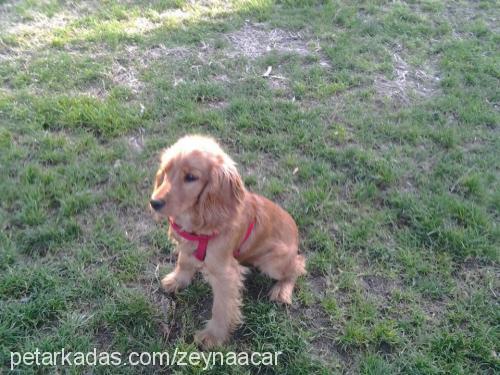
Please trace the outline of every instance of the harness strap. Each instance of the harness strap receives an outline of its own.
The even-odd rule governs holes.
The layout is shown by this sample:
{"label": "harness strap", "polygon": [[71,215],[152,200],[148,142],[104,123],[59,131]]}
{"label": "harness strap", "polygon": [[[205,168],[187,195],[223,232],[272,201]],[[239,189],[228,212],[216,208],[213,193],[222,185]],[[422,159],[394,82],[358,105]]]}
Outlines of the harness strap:
{"label": "harness strap", "polygon": [[[198,246],[193,254],[198,260],[203,261],[205,260],[209,240],[217,236],[218,232],[211,235],[198,235],[184,231],[179,225],[174,222],[172,218],[169,218],[169,222],[172,228],[178,235],[187,240],[192,241],[198,241]],[[256,220],[254,219],[250,224],[247,230],[244,238],[239,247],[232,253],[237,258],[240,254],[240,248],[249,237],[255,225]]]}
{"label": "harness strap", "polygon": [[250,224],[247,229],[245,236],[239,247],[233,252],[233,255],[236,259],[240,254],[240,250],[243,245],[249,237],[251,234],[255,225],[256,221],[256,219],[254,219]]}
{"label": "harness strap", "polygon": [[198,246],[193,254],[198,260],[203,261],[206,256],[206,252],[209,240],[217,236],[217,232],[211,235],[196,235],[182,230],[180,226],[174,222],[170,217],[169,220],[171,226],[177,234],[179,234],[181,237],[190,241],[198,241]]}

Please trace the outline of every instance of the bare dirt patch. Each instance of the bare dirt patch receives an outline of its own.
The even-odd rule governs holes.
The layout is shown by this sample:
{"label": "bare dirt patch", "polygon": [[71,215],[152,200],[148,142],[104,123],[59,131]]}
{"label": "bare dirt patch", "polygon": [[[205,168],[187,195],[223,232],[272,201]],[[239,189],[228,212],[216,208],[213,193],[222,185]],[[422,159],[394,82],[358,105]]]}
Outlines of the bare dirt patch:
{"label": "bare dirt patch", "polygon": [[120,61],[114,61],[111,68],[111,79],[114,84],[123,86],[128,88],[135,94],[141,91],[143,87],[143,83],[138,79],[138,72],[134,65],[129,65],[125,66],[120,63]]}
{"label": "bare dirt patch", "polygon": [[[61,29],[78,17],[74,14],[69,12],[64,12],[56,14],[52,18],[42,14],[37,14],[33,16],[33,20],[28,22],[10,23],[3,21],[0,16],[0,31],[3,36],[14,37],[19,41],[15,43],[3,43],[0,38],[0,61],[10,61],[25,55],[31,55],[34,49],[40,49],[46,46],[51,37],[51,33],[57,29]],[[0,14],[2,14],[2,8],[0,8]]]}
{"label": "bare dirt patch", "polygon": [[268,81],[269,85],[273,90],[287,92],[290,86],[289,81],[286,77],[279,75],[271,75],[268,77]]}
{"label": "bare dirt patch", "polygon": [[308,329],[312,333],[310,351],[310,355],[315,359],[327,365],[336,367],[340,365],[347,366],[350,364],[351,360],[338,346],[336,339],[339,334],[339,326],[338,322],[334,322],[330,318],[320,306],[316,305],[306,307],[304,306],[292,306],[290,309],[290,315],[294,321],[301,321]]}
{"label": "bare dirt patch", "polygon": [[[217,63],[222,59],[236,59],[242,57],[255,59],[273,51],[281,53],[293,53],[303,56],[318,56],[320,66],[327,68],[331,66],[322,54],[318,41],[306,37],[304,33],[294,32],[278,29],[267,29],[263,23],[256,24],[246,23],[243,28],[225,35],[229,41],[229,45],[223,52],[223,56],[218,56],[211,43],[204,42],[197,48],[182,46],[171,47],[160,43],[145,49],[135,45],[126,46],[124,50],[117,54],[109,70],[109,78],[112,83],[129,88],[133,94],[138,94],[144,91],[145,86],[140,77],[141,72],[147,69],[156,62],[185,62],[195,56],[203,65]],[[278,67],[274,67],[273,71],[267,78],[272,89],[286,91],[289,87],[289,82],[287,77],[277,73]],[[216,82],[227,83],[232,80],[226,75],[222,74],[213,78]],[[173,77],[174,86],[185,82],[182,77]],[[217,109],[225,107],[226,103],[214,103],[213,107]],[[100,88],[97,92],[99,96],[105,95]],[[193,68],[199,68],[196,64]]]}
{"label": "bare dirt patch", "polygon": [[142,130],[139,135],[129,137],[127,143],[130,149],[135,152],[137,153],[141,153],[143,151],[144,147],[144,131]]}
{"label": "bare dirt patch", "polygon": [[244,27],[237,31],[231,33],[226,36],[234,50],[233,55],[242,55],[251,58],[256,58],[274,50],[282,52],[293,52],[304,56],[310,53],[306,42],[300,33],[295,33],[278,29],[266,30],[263,24],[253,24],[247,23]]}
{"label": "bare dirt patch", "polygon": [[[141,79],[142,72],[147,70],[151,64],[157,61],[162,60],[175,62],[186,58],[191,52],[188,48],[182,47],[169,48],[162,44],[159,44],[147,49],[142,49],[137,46],[127,46],[122,50],[115,54],[112,61],[107,67],[105,75],[106,80],[101,80],[92,85],[78,91],[74,94],[83,94],[99,98],[107,97],[109,90],[114,86],[121,86],[127,88],[135,97],[145,90],[146,83]],[[93,54],[93,58],[105,60],[107,54]],[[79,56],[82,52],[70,49],[68,53]]]}
{"label": "bare dirt patch", "polygon": [[417,69],[409,64],[396,52],[392,53],[394,68],[393,74],[395,78],[389,79],[382,75],[378,75],[375,79],[374,85],[376,90],[379,95],[392,98],[401,102],[408,104],[412,95],[428,98],[432,96],[436,93],[440,79],[438,75],[427,72],[430,69]]}
{"label": "bare dirt patch", "polygon": [[363,286],[367,293],[371,295],[375,295],[383,297],[387,297],[391,295],[392,291],[395,289],[396,285],[395,281],[385,277],[377,275],[367,275],[362,277]]}
{"label": "bare dirt patch", "polygon": [[88,14],[99,5],[93,1],[81,2],[70,2],[66,5],[59,2],[57,11],[50,12],[44,11],[44,2],[35,2],[25,9],[26,3],[18,0],[0,3],[0,34],[8,40],[12,38],[16,42],[4,44],[0,39],[0,61],[33,55],[34,52],[43,50],[52,39],[54,31],[59,29],[63,29],[80,18]]}
{"label": "bare dirt patch", "polygon": [[454,272],[454,276],[458,286],[457,293],[467,296],[476,292],[479,287],[489,291],[490,297],[497,300],[500,296],[500,267],[496,264],[483,263],[475,259],[469,259]]}
{"label": "bare dirt patch", "polygon": [[[300,32],[295,32],[278,29],[267,30],[264,23],[246,23],[242,28],[226,35],[226,37],[230,43],[232,51],[228,53],[228,57],[244,56],[253,59],[260,57],[272,51],[287,53],[295,53],[304,56],[318,54],[321,49],[317,40],[307,38],[305,34]],[[320,65],[325,67],[330,66],[326,60],[320,59]]]}
{"label": "bare dirt patch", "polygon": [[459,7],[451,3],[446,5],[443,12],[453,26],[452,32],[454,37],[458,39],[466,39],[469,37],[468,32],[464,32],[464,26],[479,19],[484,22],[485,22],[488,28],[492,33],[497,34],[500,32],[498,13],[487,8],[482,8],[480,2],[468,2],[464,3],[461,3]]}
{"label": "bare dirt patch", "polygon": [[189,48],[180,46],[174,47],[168,47],[164,44],[156,44],[145,50],[139,47],[134,45],[130,45],[125,48],[126,55],[127,59],[131,60],[142,66],[147,67],[154,61],[164,59],[169,59],[173,58],[178,59],[182,59],[193,52]]}

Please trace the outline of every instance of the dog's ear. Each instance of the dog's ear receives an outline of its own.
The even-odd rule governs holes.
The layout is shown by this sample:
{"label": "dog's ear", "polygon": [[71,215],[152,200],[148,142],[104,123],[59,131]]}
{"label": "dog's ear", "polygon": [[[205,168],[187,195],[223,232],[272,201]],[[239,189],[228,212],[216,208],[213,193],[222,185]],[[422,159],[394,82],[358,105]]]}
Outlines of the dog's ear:
{"label": "dog's ear", "polygon": [[167,168],[172,158],[172,153],[171,148],[168,148],[163,151],[160,156],[160,165],[155,177],[155,180],[154,189],[157,189],[163,182]]}
{"label": "dog's ear", "polygon": [[165,173],[164,169],[161,166],[156,173],[154,187],[154,189],[157,189],[162,183],[164,179]]}
{"label": "dog's ear", "polygon": [[209,179],[205,188],[200,196],[199,205],[200,215],[205,225],[208,227],[216,228],[229,220],[239,204],[243,201],[245,192],[243,182],[235,166],[221,162],[213,165],[211,170]]}

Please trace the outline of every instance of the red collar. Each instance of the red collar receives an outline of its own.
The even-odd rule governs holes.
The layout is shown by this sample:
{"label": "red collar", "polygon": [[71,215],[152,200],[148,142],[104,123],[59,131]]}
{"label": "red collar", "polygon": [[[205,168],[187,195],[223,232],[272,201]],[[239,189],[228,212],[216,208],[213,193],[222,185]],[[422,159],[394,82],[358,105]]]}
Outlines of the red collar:
{"label": "red collar", "polygon": [[[173,230],[179,235],[183,238],[192,241],[198,241],[198,245],[197,248],[193,254],[199,261],[204,261],[206,254],[208,243],[209,240],[217,236],[219,234],[216,232],[211,235],[198,235],[184,231],[183,231],[179,225],[174,222],[170,217],[169,222]],[[233,252],[234,256],[238,257],[240,253],[240,249],[243,244],[249,237],[255,225],[256,220],[255,219],[250,223],[244,238],[240,245],[240,247]]]}

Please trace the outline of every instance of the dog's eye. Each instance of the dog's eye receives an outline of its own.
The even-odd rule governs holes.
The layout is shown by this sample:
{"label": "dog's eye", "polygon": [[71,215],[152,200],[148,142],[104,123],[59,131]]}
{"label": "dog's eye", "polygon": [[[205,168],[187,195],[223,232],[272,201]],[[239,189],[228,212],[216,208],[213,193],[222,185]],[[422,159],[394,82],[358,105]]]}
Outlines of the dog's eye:
{"label": "dog's eye", "polygon": [[198,180],[198,177],[190,173],[187,173],[185,176],[185,182],[192,182]]}

